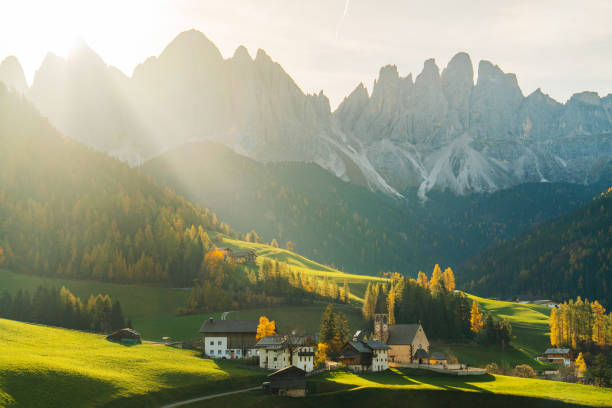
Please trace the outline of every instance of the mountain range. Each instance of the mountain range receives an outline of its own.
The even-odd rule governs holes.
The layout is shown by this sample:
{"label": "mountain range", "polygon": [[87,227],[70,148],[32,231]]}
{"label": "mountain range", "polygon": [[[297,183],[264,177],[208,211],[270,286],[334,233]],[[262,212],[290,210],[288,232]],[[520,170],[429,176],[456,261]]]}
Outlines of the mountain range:
{"label": "mountain range", "polygon": [[325,94],[305,94],[281,66],[260,49],[253,59],[244,47],[239,47],[231,58],[224,59],[216,46],[199,31],[191,30],[179,34],[158,57],[151,57],[135,68],[131,78],[106,63],[92,50],[82,43],[65,59],[49,53],[36,73],[31,87],[27,86],[19,62],[10,56],[0,66],[0,80],[24,95],[65,135],[136,166],[169,150],[194,141],[208,140],[224,144],[238,153],[265,162],[313,162],[340,178],[398,198],[417,195],[424,201],[435,190],[447,190],[458,195],[496,191],[529,182],[562,182],[588,184],[612,178],[612,94],[601,99],[594,91],[575,94],[563,105],[538,90],[524,97],[514,74],[505,73],[489,61],[479,61],[476,83],[470,56],[459,52],[441,72],[433,59],[427,60],[420,75],[401,77],[394,65],[382,67],[370,93],[362,83],[333,111]]}

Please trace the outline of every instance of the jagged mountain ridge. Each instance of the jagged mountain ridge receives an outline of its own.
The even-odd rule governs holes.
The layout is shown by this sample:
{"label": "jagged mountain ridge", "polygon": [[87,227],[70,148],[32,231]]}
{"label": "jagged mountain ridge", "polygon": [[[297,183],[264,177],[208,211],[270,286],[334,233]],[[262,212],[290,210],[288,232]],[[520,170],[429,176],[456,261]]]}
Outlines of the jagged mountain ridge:
{"label": "jagged mountain ridge", "polygon": [[88,47],[81,45],[66,60],[49,54],[37,72],[32,87],[24,93],[52,123],[68,136],[135,165],[190,141],[211,140],[225,144],[241,154],[263,161],[289,161],[314,162],[341,178],[396,196],[415,188],[423,199],[431,189],[449,189],[458,194],[494,191],[526,182],[555,181],[590,183],[612,174],[612,94],[602,99],[594,92],[577,93],[565,104],[560,104],[538,90],[524,98],[515,76],[486,61],[480,61],[476,85],[471,59],[464,53],[458,53],[441,73],[433,59],[427,60],[421,73],[413,80],[411,75],[400,77],[395,66],[383,66],[370,94],[361,83],[332,113],[328,98],[322,93],[310,95],[304,93],[287,73],[261,49],[253,60],[244,47],[239,47],[231,58],[224,59],[215,45],[198,31],[190,30],[178,35],[158,57],[151,57],[137,67],[130,78],[108,65]]}

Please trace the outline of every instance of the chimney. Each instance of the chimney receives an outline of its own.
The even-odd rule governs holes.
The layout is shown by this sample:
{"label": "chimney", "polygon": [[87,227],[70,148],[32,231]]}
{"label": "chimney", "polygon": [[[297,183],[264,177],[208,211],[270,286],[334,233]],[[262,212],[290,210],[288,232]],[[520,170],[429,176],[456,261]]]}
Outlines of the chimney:
{"label": "chimney", "polygon": [[209,317],[208,320],[211,325],[213,322],[213,317]]}

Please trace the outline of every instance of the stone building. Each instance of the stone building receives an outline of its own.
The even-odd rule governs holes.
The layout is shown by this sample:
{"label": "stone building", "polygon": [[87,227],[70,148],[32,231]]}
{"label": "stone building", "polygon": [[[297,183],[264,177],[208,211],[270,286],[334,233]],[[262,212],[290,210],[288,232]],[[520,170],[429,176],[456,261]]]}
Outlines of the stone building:
{"label": "stone building", "polygon": [[272,369],[277,370],[289,366],[295,366],[307,372],[311,372],[314,368],[315,348],[316,342],[313,336],[307,336],[289,335],[281,336],[277,335],[275,336],[267,336],[261,339],[255,346],[258,351],[259,357],[259,364],[261,368]]}
{"label": "stone building", "polygon": [[374,337],[379,340],[390,348],[388,355],[388,362],[398,364],[423,363],[427,362],[429,350],[429,342],[420,323],[416,324],[400,324],[388,325],[388,318],[386,314],[376,314],[374,324]]}

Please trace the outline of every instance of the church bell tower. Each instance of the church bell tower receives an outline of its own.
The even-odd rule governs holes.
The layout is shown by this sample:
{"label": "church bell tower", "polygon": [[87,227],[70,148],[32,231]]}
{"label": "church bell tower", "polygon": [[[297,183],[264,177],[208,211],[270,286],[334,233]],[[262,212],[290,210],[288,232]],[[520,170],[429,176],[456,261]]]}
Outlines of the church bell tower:
{"label": "church bell tower", "polygon": [[389,336],[388,327],[388,316],[385,314],[374,314],[374,338],[386,344]]}

